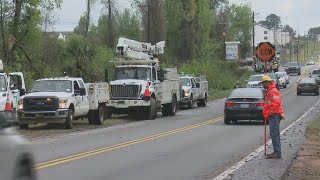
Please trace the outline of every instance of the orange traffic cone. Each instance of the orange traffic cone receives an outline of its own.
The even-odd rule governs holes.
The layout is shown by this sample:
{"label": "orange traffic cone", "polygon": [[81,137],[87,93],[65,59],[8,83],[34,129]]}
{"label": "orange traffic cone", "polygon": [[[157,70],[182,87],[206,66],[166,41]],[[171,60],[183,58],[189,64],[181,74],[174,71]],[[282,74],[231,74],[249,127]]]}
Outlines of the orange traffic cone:
{"label": "orange traffic cone", "polygon": [[149,83],[148,81],[146,88],[144,92],[144,96],[147,97],[151,96],[150,95]]}
{"label": "orange traffic cone", "polygon": [[5,105],[5,109],[3,110],[8,111],[12,111],[11,102],[9,96],[9,94],[7,94],[7,99]]}

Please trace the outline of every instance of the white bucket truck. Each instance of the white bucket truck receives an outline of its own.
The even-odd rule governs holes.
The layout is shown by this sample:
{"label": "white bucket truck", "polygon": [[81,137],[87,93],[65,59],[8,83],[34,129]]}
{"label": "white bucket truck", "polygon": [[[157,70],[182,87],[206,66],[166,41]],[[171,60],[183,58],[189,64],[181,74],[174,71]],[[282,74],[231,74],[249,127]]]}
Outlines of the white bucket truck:
{"label": "white bucket truck", "polygon": [[120,55],[120,58],[113,62],[115,66],[113,73],[113,78],[110,82],[110,100],[107,104],[107,112],[108,116],[115,114],[123,114],[136,115],[142,119],[155,119],[157,115],[157,110],[161,108],[163,116],[174,116],[177,110],[177,106],[180,101],[180,93],[181,88],[179,80],[179,76],[176,68],[160,68],[158,59],[154,55],[164,54],[165,41],[160,42],[155,45],[151,45],[150,43],[144,43],[124,38],[120,38],[117,47],[117,51]]}
{"label": "white bucket truck", "polygon": [[17,116],[19,123],[21,129],[28,129],[29,124],[42,123],[57,123],[64,124],[66,129],[71,129],[73,126],[73,121],[87,116],[90,124],[94,124],[101,125],[106,118],[106,103],[109,99],[109,89],[108,84],[104,82],[84,83],[83,78],[73,78],[65,76],[65,77],[48,78],[36,80],[29,91],[28,94],[20,98],[18,102],[18,107]]}

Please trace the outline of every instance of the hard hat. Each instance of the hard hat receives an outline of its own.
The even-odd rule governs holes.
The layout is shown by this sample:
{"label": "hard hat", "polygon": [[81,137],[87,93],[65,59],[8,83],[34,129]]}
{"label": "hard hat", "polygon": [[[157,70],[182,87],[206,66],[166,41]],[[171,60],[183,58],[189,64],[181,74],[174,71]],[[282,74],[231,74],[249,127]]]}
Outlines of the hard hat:
{"label": "hard hat", "polygon": [[262,76],[261,82],[268,81],[273,81],[269,76],[265,74],[265,75]]}

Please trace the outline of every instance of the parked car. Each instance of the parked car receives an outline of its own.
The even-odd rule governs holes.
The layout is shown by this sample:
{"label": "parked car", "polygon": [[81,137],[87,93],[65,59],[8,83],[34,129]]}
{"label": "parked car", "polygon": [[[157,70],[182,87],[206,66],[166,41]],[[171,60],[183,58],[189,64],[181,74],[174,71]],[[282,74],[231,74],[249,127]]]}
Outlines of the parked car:
{"label": "parked car", "polygon": [[307,62],[306,65],[315,65],[315,62],[311,60]]}
{"label": "parked car", "polygon": [[313,69],[311,73],[310,72],[310,77],[312,78],[316,78],[315,79],[318,84],[320,84],[320,69]]}
{"label": "parked car", "polygon": [[289,63],[288,64],[288,68],[287,66],[286,71],[288,75],[292,74],[296,74],[301,75],[301,66],[299,62],[291,62]]}
{"label": "parked car", "polygon": [[31,149],[24,138],[16,133],[14,129],[10,127],[13,121],[6,118],[11,116],[9,114],[5,117],[1,115],[0,118],[0,160],[1,158],[0,165],[0,180],[14,180],[19,179],[36,180],[36,175],[34,169],[33,170],[34,164],[34,158],[32,154]]}
{"label": "parked car", "polygon": [[258,88],[240,88],[233,90],[227,98],[225,102],[224,117],[224,123],[229,125],[231,121],[235,123],[239,121],[240,120],[264,120],[262,113],[264,102],[264,95],[262,89]]}
{"label": "parked car", "polygon": [[318,96],[319,94],[319,87],[318,83],[317,83],[315,78],[305,78],[301,79],[298,83],[297,88],[297,94],[298,96],[302,94],[303,93],[313,93]]}
{"label": "parked car", "polygon": [[280,86],[284,88],[288,87],[287,86],[287,80],[284,74],[282,73],[284,72],[277,72],[275,73],[277,80],[278,78],[279,83],[279,87]]}

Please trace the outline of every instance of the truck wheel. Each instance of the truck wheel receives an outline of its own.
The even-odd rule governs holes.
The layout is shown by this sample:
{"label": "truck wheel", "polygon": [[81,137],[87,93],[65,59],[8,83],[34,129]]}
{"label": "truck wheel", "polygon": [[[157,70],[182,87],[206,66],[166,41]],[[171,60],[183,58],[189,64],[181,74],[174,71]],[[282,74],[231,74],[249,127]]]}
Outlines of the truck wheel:
{"label": "truck wheel", "polygon": [[102,125],[105,118],[105,106],[101,105],[99,105],[96,115],[95,122],[96,125]]}
{"label": "truck wheel", "polygon": [[19,125],[20,129],[28,129],[29,128],[28,124],[21,124]]}
{"label": "truck wheel", "polygon": [[203,99],[202,103],[202,107],[206,107],[208,99],[207,94],[205,94],[205,99]]}
{"label": "truck wheel", "polygon": [[91,110],[90,110],[88,114],[88,118],[89,124],[94,124],[95,119],[96,115],[95,111]]}
{"label": "truck wheel", "polygon": [[175,96],[172,97],[172,102],[168,105],[169,109],[168,107],[169,113],[170,116],[174,116],[176,114],[177,108],[177,100]]}
{"label": "truck wheel", "polygon": [[191,94],[191,98],[189,103],[188,104],[188,109],[193,109],[193,96]]}
{"label": "truck wheel", "polygon": [[164,104],[162,108],[162,115],[165,116],[169,116],[169,111],[168,104]]}
{"label": "truck wheel", "polygon": [[72,129],[73,125],[73,114],[74,116],[73,109],[71,108],[69,108],[68,115],[66,119],[65,125],[65,129]]}
{"label": "truck wheel", "polygon": [[150,107],[148,109],[148,114],[147,116],[148,120],[153,120],[155,119],[157,115],[157,111],[156,102],[155,98],[151,98],[150,101]]}

